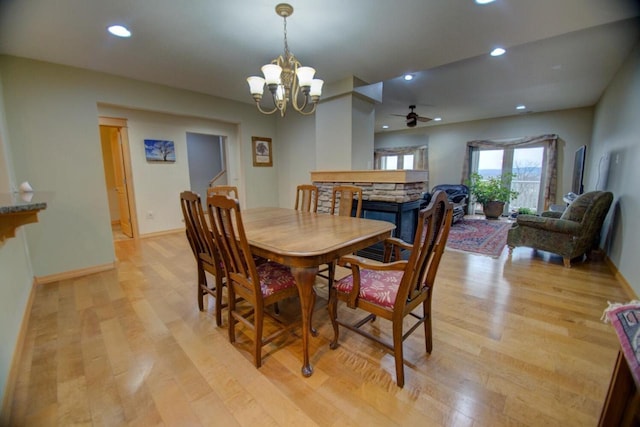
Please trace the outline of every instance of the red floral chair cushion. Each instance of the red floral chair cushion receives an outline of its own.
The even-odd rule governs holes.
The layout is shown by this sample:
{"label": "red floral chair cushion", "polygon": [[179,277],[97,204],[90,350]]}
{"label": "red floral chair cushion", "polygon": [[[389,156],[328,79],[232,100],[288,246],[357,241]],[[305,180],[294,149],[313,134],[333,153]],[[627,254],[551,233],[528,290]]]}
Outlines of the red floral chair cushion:
{"label": "red floral chair cushion", "polygon": [[[403,271],[379,271],[363,269],[360,272],[360,286],[359,299],[367,301],[391,309],[394,305],[398,289],[404,273]],[[353,287],[353,276],[349,275],[334,283],[334,286],[338,292],[346,293],[350,293]]]}
{"label": "red floral chair cushion", "polygon": [[297,286],[296,285],[295,279],[291,272],[290,268],[281,264],[272,261],[268,261],[256,266],[260,281],[262,294],[265,298],[284,289]]}

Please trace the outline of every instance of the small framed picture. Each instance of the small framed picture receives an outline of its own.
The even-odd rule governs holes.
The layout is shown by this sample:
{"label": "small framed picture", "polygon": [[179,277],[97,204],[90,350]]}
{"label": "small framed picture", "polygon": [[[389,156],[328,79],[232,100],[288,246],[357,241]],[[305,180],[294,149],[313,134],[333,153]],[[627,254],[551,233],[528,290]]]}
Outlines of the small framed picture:
{"label": "small framed picture", "polygon": [[265,166],[269,167],[273,166],[272,151],[272,139],[263,137],[252,137],[252,146],[253,166]]}
{"label": "small framed picture", "polygon": [[144,142],[146,161],[151,162],[176,162],[174,141],[145,139]]}

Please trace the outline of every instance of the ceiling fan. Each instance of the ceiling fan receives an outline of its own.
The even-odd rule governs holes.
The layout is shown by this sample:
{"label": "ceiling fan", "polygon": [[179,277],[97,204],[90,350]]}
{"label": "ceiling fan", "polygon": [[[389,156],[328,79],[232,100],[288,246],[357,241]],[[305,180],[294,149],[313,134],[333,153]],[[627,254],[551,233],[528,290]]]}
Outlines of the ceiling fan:
{"label": "ceiling fan", "polygon": [[406,125],[409,127],[414,127],[416,126],[418,121],[423,122],[427,122],[432,120],[431,118],[419,116],[418,114],[413,111],[417,107],[414,105],[410,105],[409,107],[411,111],[405,116],[406,115],[396,114],[391,114],[395,116],[405,117],[406,119]]}

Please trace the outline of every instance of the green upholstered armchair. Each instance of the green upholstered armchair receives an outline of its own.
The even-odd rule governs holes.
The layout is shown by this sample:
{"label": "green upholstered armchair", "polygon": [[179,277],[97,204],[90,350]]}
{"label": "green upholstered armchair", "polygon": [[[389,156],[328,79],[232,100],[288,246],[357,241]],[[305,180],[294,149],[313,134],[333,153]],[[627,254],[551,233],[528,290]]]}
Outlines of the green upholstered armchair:
{"label": "green upholstered armchair", "polygon": [[563,256],[564,267],[571,267],[570,261],[577,257],[582,256],[592,249],[598,248],[601,227],[613,200],[613,193],[603,191],[594,191],[582,194],[571,203],[563,213],[553,212],[543,212],[541,216],[527,215],[519,215],[516,222],[508,232],[507,243],[510,255],[515,247],[524,246],[555,253]]}

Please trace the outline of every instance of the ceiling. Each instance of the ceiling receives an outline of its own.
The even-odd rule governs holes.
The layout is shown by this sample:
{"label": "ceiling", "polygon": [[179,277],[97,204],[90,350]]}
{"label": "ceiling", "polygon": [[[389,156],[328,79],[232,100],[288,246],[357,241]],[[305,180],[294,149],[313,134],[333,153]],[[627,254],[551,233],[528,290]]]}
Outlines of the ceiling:
{"label": "ceiling", "polygon": [[[289,48],[303,64],[317,68],[317,76],[329,84],[353,76],[370,83],[383,82],[383,103],[376,105],[376,133],[386,123],[390,130],[406,129],[405,119],[391,114],[407,114],[409,104],[417,105],[416,112],[422,116],[442,117],[442,121],[417,124],[425,126],[594,105],[620,65],[640,38],[640,2],[636,0],[502,0],[479,6],[472,0],[291,0],[295,12],[287,20]],[[0,0],[0,53],[74,66],[252,103],[245,77],[260,73],[260,67],[283,52],[283,21],[274,11],[277,0],[218,1],[192,0],[185,2],[173,0],[28,0]],[[134,33],[130,39],[117,39],[106,32],[107,25],[124,24]],[[498,45],[508,50],[502,57],[489,57],[488,52]],[[408,83],[400,77],[409,71],[415,79]],[[519,103],[528,107],[520,113],[514,109]]]}

